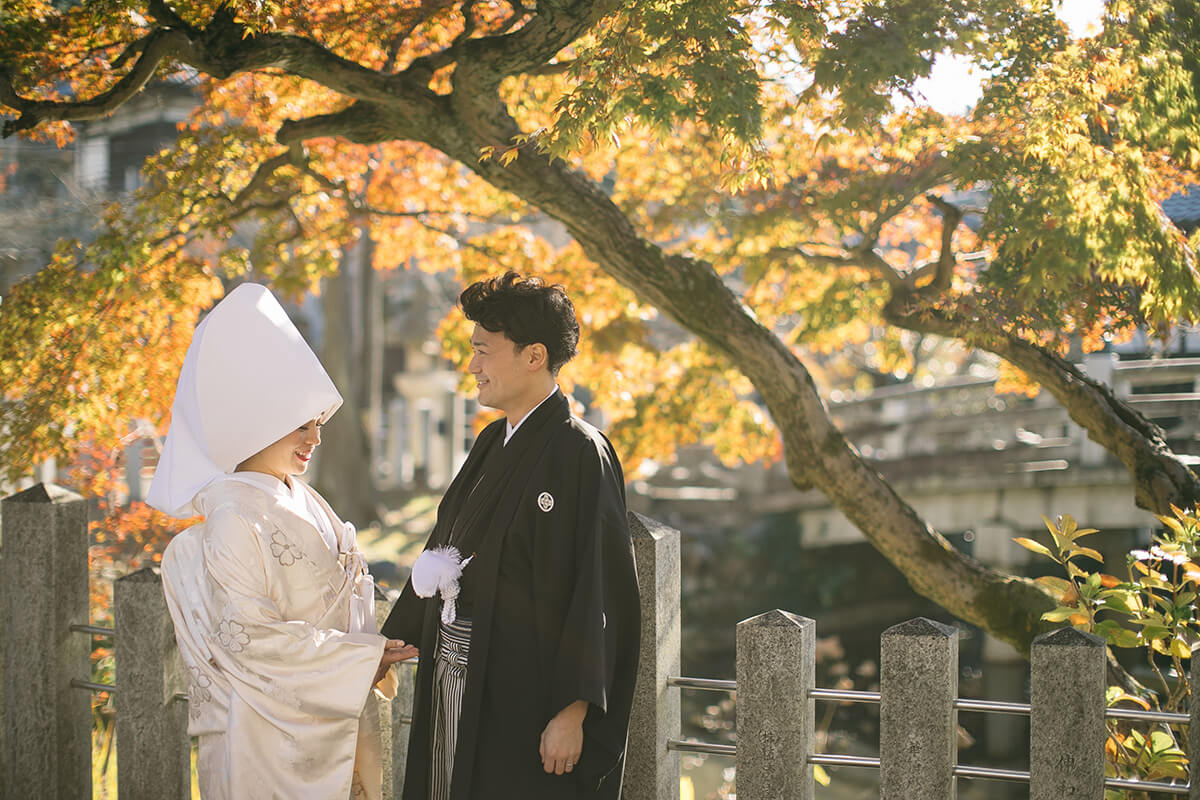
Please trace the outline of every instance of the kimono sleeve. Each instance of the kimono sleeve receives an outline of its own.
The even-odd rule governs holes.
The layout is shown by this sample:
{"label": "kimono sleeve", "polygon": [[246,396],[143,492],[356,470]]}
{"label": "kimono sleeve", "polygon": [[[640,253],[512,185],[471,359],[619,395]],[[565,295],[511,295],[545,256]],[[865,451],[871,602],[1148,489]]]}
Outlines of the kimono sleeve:
{"label": "kimono sleeve", "polygon": [[203,552],[205,574],[210,586],[213,659],[231,681],[241,699],[267,719],[293,719],[300,714],[329,718],[357,718],[362,714],[386,640],[374,633],[355,633],[319,628],[305,620],[288,618],[271,598],[269,582],[284,579],[274,561],[265,558],[260,546],[261,540],[252,524],[234,510],[223,507],[208,517],[209,532]]}
{"label": "kimono sleeve", "polygon": [[[578,465],[573,537],[573,577],[567,597],[567,606],[551,674],[551,714],[581,698],[593,707],[588,713],[593,722],[615,710],[614,742],[608,743],[616,753],[623,747],[624,727],[636,669],[640,636],[640,607],[630,535],[626,518],[622,477],[617,459],[603,440],[589,442],[581,450]],[[562,569],[562,564],[547,564],[543,569]],[[590,725],[597,732],[606,726]]]}
{"label": "kimono sleeve", "polygon": [[381,633],[391,639],[399,639],[418,646],[422,644],[423,626],[429,599],[416,596],[409,578],[398,597],[381,629]]}

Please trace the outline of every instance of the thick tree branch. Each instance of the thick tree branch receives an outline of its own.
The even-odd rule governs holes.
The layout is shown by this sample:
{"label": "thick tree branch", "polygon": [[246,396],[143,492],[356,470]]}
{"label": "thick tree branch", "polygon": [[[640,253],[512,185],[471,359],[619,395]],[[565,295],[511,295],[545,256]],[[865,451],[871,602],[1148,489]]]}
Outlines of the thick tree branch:
{"label": "thick tree branch", "polygon": [[280,144],[291,147],[310,139],[328,137],[339,137],[361,144],[375,144],[400,138],[417,139],[417,129],[424,124],[448,124],[439,102],[435,96],[433,103],[424,104],[411,115],[404,113],[403,107],[399,110],[384,108],[368,102],[357,102],[338,112],[297,120],[285,121],[275,135]]}
{"label": "thick tree branch", "polygon": [[148,15],[163,27],[185,31],[191,34],[195,32],[194,28],[190,25],[164,0],[149,0],[147,4]]}
{"label": "thick tree branch", "polygon": [[790,256],[795,255],[815,264],[821,264],[841,269],[848,268],[856,268],[863,269],[877,276],[894,288],[901,288],[905,286],[905,277],[898,272],[880,256],[872,251],[857,249],[851,254],[839,253],[822,253],[803,245],[795,247],[775,247],[766,252],[767,257]]}
{"label": "thick tree branch", "polygon": [[942,227],[940,249],[937,258],[923,265],[909,274],[906,282],[909,289],[917,291],[920,279],[933,271],[933,280],[919,289],[924,296],[940,296],[951,288],[955,266],[957,261],[953,246],[953,236],[964,215],[964,211],[940,197],[928,193],[925,198],[942,212]]}
{"label": "thick tree branch", "polygon": [[506,76],[526,73],[541,68],[563,49],[589,30],[604,14],[607,4],[580,0],[558,0],[554,2],[539,2],[536,14],[521,28],[511,33],[474,38],[463,43],[454,76],[455,87],[466,89],[468,95],[491,94]]}
{"label": "thick tree branch", "polygon": [[[350,98],[368,101],[376,105],[408,106],[435,103],[437,96],[405,74],[389,75],[369,69],[336,54],[307,38],[286,34],[246,35],[246,29],[221,10],[203,31],[171,28],[157,30],[148,35],[135,65],[112,89],[88,100],[60,102],[30,100],[19,96],[7,71],[0,67],[0,101],[20,112],[20,118],[5,122],[3,136],[32,128],[44,122],[86,120],[106,116],[132,97],[152,78],[159,64],[169,57],[214,77],[225,78],[242,71],[274,68],[315,81]],[[168,17],[172,13],[166,6],[159,6],[157,13]]]}
{"label": "thick tree branch", "polygon": [[927,193],[930,188],[942,183],[950,178],[950,161],[939,152],[928,153],[922,158],[918,158],[915,166],[905,166],[883,177],[882,191],[887,199],[883,202],[879,212],[863,232],[864,246],[874,247],[886,224],[910,206],[915,199]]}
{"label": "thick tree branch", "polygon": [[215,20],[192,41],[191,52],[184,55],[180,60],[214,77],[225,78],[240,72],[273,68],[314,81],[350,98],[381,104],[392,104],[416,101],[432,96],[432,92],[403,73],[390,75],[368,68],[334,53],[308,38],[277,33],[248,36],[242,26],[232,23],[217,24]]}
{"label": "thick tree branch", "polygon": [[261,163],[248,183],[230,202],[236,207],[244,205],[251,196],[265,188],[276,171],[284,166],[300,164],[303,159],[302,148],[297,144],[293,144],[288,150]]}
{"label": "thick tree branch", "polygon": [[163,59],[186,48],[188,40],[180,31],[156,30],[143,39],[138,58],[132,69],[109,90],[87,100],[62,102],[33,100],[20,96],[15,89],[11,73],[5,67],[0,67],[0,101],[21,113],[16,120],[5,120],[1,136],[5,138],[17,132],[30,129],[47,122],[90,120],[107,116],[140,91],[153,76]]}
{"label": "thick tree branch", "polygon": [[1073,420],[1087,431],[1090,438],[1114,454],[1129,472],[1133,480],[1137,505],[1155,513],[1170,514],[1170,504],[1189,508],[1200,502],[1200,478],[1170,450],[1160,428],[1114,395],[1109,387],[1086,376],[1077,367],[1056,354],[1024,340],[973,314],[924,307],[911,296],[897,295],[885,306],[884,315],[888,323],[911,330],[959,339],[999,356],[1023,371],[1053,395]]}

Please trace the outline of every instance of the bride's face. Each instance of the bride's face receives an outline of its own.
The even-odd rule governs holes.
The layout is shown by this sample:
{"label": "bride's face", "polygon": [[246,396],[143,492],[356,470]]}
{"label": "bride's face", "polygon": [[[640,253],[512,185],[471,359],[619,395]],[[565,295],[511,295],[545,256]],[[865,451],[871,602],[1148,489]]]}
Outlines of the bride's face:
{"label": "bride's face", "polygon": [[288,475],[300,475],[306,472],[314,451],[321,441],[320,430],[322,426],[315,418],[306,423],[247,459],[236,467],[240,471],[255,471],[271,475],[285,482]]}

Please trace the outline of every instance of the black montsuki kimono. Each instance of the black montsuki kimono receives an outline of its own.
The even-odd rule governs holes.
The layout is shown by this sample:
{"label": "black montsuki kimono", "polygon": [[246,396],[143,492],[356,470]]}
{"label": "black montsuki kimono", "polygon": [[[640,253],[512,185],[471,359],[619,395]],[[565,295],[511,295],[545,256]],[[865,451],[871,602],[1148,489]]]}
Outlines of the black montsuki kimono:
{"label": "black montsuki kimono", "polygon": [[[439,506],[437,522],[427,548],[453,543],[474,560],[464,569],[461,600],[472,623],[470,651],[450,800],[512,797],[525,799],[618,798],[640,641],[640,605],[625,506],[623,472],[609,441],[592,426],[570,415],[567,398],[558,392],[533,411],[504,446],[505,419],[491,424],[482,432]],[[406,771],[404,800],[427,800],[431,757],[430,724],[433,666],[441,601],[417,598],[409,582],[381,630],[387,636],[418,643],[421,650]],[[572,773],[559,776],[544,773],[539,754],[540,735],[554,714],[578,699],[588,701],[582,757]]]}

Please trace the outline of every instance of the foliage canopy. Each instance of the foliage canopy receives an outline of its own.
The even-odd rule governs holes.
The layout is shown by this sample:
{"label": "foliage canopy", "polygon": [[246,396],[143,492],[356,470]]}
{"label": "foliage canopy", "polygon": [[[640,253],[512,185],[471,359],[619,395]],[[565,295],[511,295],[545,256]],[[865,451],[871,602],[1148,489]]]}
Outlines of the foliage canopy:
{"label": "foliage canopy", "polygon": [[[1200,75],[1196,0],[1110,0],[1102,33],[1073,39],[1045,0],[872,0],[731,2],[727,0],[292,2],[273,0],[108,0],[80,3],[15,0],[0,13],[0,98],[5,133],[68,139],[70,122],[103,116],[129,101],[150,79],[193,82],[203,101],[174,146],[146,165],[146,185],[125,205],[113,208],[93,242],[65,242],[51,266],[13,289],[0,313],[0,457],[11,475],[47,455],[68,455],[81,433],[111,443],[131,416],[163,420],[174,370],[197,313],[220,293],[214,276],[264,278],[286,293],[316,287],[360,235],[370,236],[376,268],[458,269],[464,280],[511,267],[568,284],[591,334],[565,381],[584,383],[612,417],[619,448],[633,462],[702,438],[729,459],[785,458],[796,486],[818,486],[926,595],[1024,648],[1049,602],[1040,588],[993,573],[954,552],[837,434],[816,391],[811,365],[875,336],[870,367],[901,378],[914,374],[913,336],[934,335],[993,352],[1055,395],[1134,475],[1140,504],[1158,511],[1196,503],[1200,482],[1163,442],[1161,432],[1060,357],[1071,340],[1093,349],[1137,325],[1168,327],[1200,306],[1195,245],[1165,219],[1159,203],[1196,180],[1200,164]],[[983,97],[968,116],[944,115],[929,107],[916,88],[941,52],[969,58],[986,76]],[[464,357],[462,327],[453,318],[444,326],[450,352]],[[663,334],[662,315],[690,334]],[[230,242],[236,230],[254,233],[247,247]],[[154,346],[158,371],[140,364]],[[565,228],[570,240],[538,235]]]}

